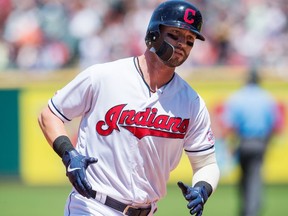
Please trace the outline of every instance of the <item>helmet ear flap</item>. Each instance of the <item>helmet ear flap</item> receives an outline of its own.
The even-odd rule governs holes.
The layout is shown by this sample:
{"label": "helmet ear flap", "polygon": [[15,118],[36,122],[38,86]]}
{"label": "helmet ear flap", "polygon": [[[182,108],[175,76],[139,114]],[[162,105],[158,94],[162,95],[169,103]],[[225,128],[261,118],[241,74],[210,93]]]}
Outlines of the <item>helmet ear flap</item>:
{"label": "helmet ear flap", "polygon": [[160,37],[160,32],[156,31],[148,31],[145,38],[145,42],[148,48],[151,49],[153,46],[154,48],[155,43],[157,43],[157,42]]}
{"label": "helmet ear flap", "polygon": [[164,61],[169,61],[170,59],[173,55],[174,51],[174,47],[169,43],[165,41],[158,31],[152,31],[154,32],[148,31],[150,32],[147,32],[145,40],[146,44],[150,51],[156,53],[160,59],[161,59]]}
{"label": "helmet ear flap", "polygon": [[162,43],[157,51],[155,52],[159,57],[160,58],[165,62],[170,60],[173,55],[174,51],[174,47],[169,43],[164,40],[163,39]]}

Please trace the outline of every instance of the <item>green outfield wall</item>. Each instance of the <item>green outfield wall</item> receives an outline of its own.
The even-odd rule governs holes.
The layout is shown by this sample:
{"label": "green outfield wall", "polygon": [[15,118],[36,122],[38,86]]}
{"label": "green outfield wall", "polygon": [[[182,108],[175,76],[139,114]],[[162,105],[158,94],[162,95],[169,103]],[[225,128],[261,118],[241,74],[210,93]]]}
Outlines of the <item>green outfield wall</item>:
{"label": "green outfield wall", "polygon": [[20,144],[19,139],[19,114],[18,110],[19,106],[18,103],[19,89],[4,89],[0,91],[0,111],[1,115],[0,132],[1,143],[0,160],[0,174],[5,175],[17,176],[19,173],[19,148]]}
{"label": "green outfield wall", "polygon": [[[1,140],[0,163],[0,176],[19,176],[24,183],[35,185],[50,185],[67,184],[67,180],[62,162],[47,143],[38,125],[37,118],[43,108],[58,89],[74,77],[78,73],[75,71],[60,71],[56,73],[47,74],[39,73],[41,74],[22,73],[6,75],[0,74],[0,95],[2,119],[0,126]],[[233,183],[239,179],[240,171],[237,162],[230,153],[226,142],[220,138],[217,110],[229,95],[243,84],[243,72],[240,70],[210,70],[205,69],[205,71],[193,72],[186,71],[181,74],[200,94],[204,99],[210,112],[212,121],[212,125],[216,138],[216,150],[220,168],[221,168],[221,182],[225,184]],[[283,126],[280,132],[273,137],[271,145],[269,145],[268,152],[265,158],[263,173],[265,182],[270,183],[288,183],[288,169],[284,168],[288,165],[288,84],[288,80],[271,76],[269,72],[263,84],[264,87],[271,92],[283,109]],[[175,182],[180,179],[188,182],[191,180],[192,172],[188,159],[184,153],[180,165],[171,173],[170,182]],[[66,125],[73,141],[77,132],[77,128],[79,120],[77,119]]]}

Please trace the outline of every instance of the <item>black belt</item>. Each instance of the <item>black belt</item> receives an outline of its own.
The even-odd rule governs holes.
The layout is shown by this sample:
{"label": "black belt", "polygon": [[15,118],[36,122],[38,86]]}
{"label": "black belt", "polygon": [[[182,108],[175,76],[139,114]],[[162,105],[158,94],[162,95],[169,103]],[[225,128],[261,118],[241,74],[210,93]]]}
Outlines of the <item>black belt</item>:
{"label": "black belt", "polygon": [[[132,216],[146,216],[150,213],[151,209],[151,207],[145,208],[138,208],[134,206],[128,205],[121,202],[112,198],[112,197],[107,196],[104,204],[107,206],[123,213],[123,215]],[[96,195],[97,191],[95,194]],[[95,196],[94,197],[95,199]]]}

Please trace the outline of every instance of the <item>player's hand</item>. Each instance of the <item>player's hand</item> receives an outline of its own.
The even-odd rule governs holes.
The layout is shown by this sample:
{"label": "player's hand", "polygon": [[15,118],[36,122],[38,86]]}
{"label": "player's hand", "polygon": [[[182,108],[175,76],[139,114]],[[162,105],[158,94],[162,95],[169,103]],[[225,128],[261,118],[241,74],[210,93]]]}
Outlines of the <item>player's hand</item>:
{"label": "player's hand", "polygon": [[66,150],[62,158],[62,160],[66,168],[66,175],[69,179],[69,180],[77,191],[83,196],[87,198],[95,197],[95,192],[90,184],[87,179],[86,172],[87,167],[91,164],[95,163],[99,160],[98,159],[90,157],[86,157],[80,154],[75,150],[74,150],[67,152]]}
{"label": "player's hand", "polygon": [[185,198],[188,202],[187,206],[190,210],[190,213],[191,215],[196,214],[196,216],[201,216],[203,212],[204,205],[208,198],[208,195],[206,190],[204,186],[198,187],[192,187],[187,185],[182,182],[177,182],[178,185],[182,191],[182,193]]}

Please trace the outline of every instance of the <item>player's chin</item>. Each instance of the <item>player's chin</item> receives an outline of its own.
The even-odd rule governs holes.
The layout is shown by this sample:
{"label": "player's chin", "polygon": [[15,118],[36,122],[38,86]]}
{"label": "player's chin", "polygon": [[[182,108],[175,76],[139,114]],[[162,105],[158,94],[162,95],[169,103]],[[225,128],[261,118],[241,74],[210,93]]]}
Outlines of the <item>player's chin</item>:
{"label": "player's chin", "polygon": [[182,55],[180,56],[176,56],[174,55],[170,60],[166,62],[166,65],[170,67],[177,67],[183,64],[187,58],[183,57]]}

